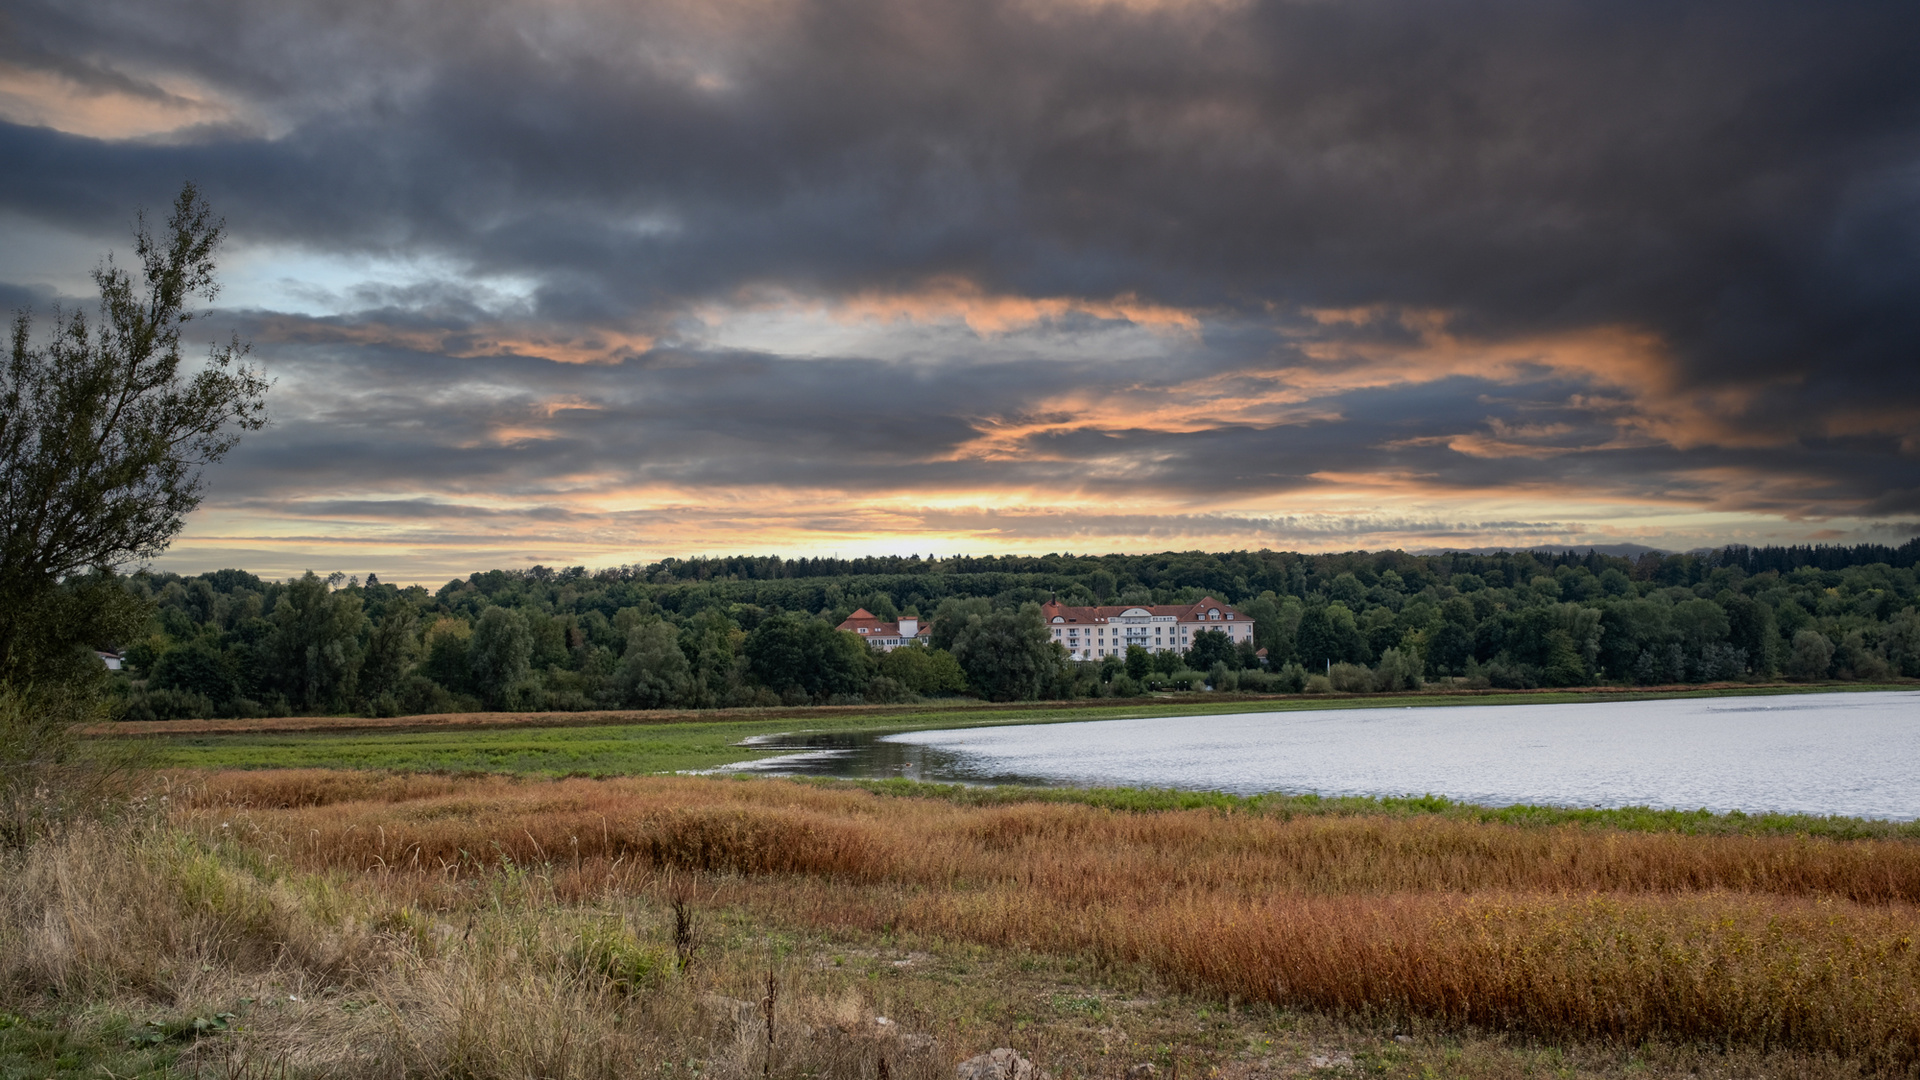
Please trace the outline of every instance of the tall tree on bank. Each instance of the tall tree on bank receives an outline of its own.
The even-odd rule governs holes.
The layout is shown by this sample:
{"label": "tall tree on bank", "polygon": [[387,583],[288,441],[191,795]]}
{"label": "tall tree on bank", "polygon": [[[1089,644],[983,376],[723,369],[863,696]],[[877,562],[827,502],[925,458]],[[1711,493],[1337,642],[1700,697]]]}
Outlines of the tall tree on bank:
{"label": "tall tree on bank", "polygon": [[141,282],[108,258],[92,275],[101,295],[97,324],[80,312],[55,312],[47,340],[36,343],[31,313],[19,312],[13,322],[10,354],[0,379],[0,683],[65,682],[84,676],[85,647],[133,630],[143,612],[107,575],[163,552],[202,498],[202,468],[224,457],[243,432],[264,426],[267,382],[244,358],[249,348],[236,339],[214,347],[197,370],[183,372],[182,335],[194,299],[216,297],[215,258],[225,230],[192,183],[182,186],[162,235],[154,236],[143,213],[134,232]]}

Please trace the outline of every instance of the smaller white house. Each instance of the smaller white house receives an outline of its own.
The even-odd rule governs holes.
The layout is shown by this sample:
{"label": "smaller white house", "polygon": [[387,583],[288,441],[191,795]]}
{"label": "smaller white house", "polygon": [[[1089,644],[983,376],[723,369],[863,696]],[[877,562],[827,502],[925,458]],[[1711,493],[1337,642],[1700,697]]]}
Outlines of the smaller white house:
{"label": "smaller white house", "polygon": [[108,670],[115,671],[122,670],[122,658],[120,653],[95,649],[96,654]]}
{"label": "smaller white house", "polygon": [[930,642],[930,628],[915,617],[903,617],[895,622],[884,621],[863,608],[859,608],[836,628],[858,634],[870,647],[884,651],[917,642],[923,644]]}

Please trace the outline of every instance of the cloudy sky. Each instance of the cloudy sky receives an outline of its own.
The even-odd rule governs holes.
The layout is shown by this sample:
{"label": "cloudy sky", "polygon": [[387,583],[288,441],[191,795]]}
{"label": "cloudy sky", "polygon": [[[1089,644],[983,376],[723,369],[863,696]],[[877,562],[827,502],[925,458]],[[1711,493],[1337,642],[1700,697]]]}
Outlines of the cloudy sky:
{"label": "cloudy sky", "polygon": [[1905,541],[1920,530],[1920,7],[1841,0],[1169,0],[3,0],[0,30],[0,308],[90,304],[89,269],[192,178],[230,225],[217,310],[194,328],[248,338],[271,378],[274,421],[210,474],[210,495],[162,567],[343,571],[427,582],[489,566],[621,563],[688,554],[1414,548],[1540,544]]}

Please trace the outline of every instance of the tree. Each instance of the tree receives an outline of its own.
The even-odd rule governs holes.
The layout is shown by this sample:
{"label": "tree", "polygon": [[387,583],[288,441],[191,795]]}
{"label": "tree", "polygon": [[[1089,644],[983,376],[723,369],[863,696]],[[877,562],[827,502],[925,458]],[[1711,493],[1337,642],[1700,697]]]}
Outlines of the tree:
{"label": "tree", "polygon": [[196,373],[182,372],[181,338],[194,297],[216,297],[215,258],[225,228],[190,183],[182,187],[162,236],[153,235],[142,213],[135,231],[135,249],[144,277],[141,285],[109,258],[92,273],[101,297],[97,324],[79,312],[55,313],[49,339],[36,345],[30,311],[15,314],[10,355],[0,382],[0,679],[14,681],[73,677],[82,648],[137,622],[139,606],[122,587],[73,587],[70,583],[148,560],[166,549],[202,496],[202,469],[227,454],[243,432],[264,426],[267,383],[256,369],[241,362],[249,349],[237,340],[214,348]]}
{"label": "tree", "polygon": [[1806,681],[1823,679],[1828,676],[1836,647],[1828,636],[1814,629],[1804,629],[1797,632],[1792,640],[1788,657],[1784,666],[1786,675],[1792,679]]}
{"label": "tree", "polygon": [[763,620],[743,642],[749,673],[766,688],[784,694],[795,688],[808,698],[819,700],[838,694],[850,695],[863,692],[875,665],[870,648],[854,634],[837,631],[823,621],[787,613],[777,613]]}
{"label": "tree", "polygon": [[468,658],[472,636],[472,627],[464,619],[443,616],[430,626],[425,636],[426,657],[423,666],[424,674],[434,682],[452,692],[465,693],[472,688],[472,674],[468,664]]}
{"label": "tree", "polygon": [[151,688],[176,690],[204,696],[216,706],[227,706],[240,692],[240,681],[229,658],[205,639],[198,638],[169,649],[157,659],[148,681]]}
{"label": "tree", "polygon": [[472,680],[488,707],[498,709],[503,707],[509,690],[529,675],[533,641],[527,621],[518,610],[494,606],[486,609],[475,624],[468,650],[468,665]]}
{"label": "tree", "polygon": [[1051,640],[1037,604],[1029,602],[1016,609],[1003,609],[984,616],[971,615],[955,636],[952,652],[977,692],[993,701],[1032,699],[1053,683],[1066,661],[1065,649]]}
{"label": "tree", "polygon": [[1224,630],[1208,629],[1195,633],[1185,660],[1188,667],[1197,671],[1209,671],[1217,663],[1224,663],[1230,668],[1240,667],[1239,658],[1232,641]]}
{"label": "tree", "polygon": [[737,688],[742,672],[740,652],[746,635],[724,612],[710,608],[693,617],[680,632],[680,647],[692,666],[692,705],[708,707],[720,704]]}
{"label": "tree", "polygon": [[656,616],[636,626],[630,631],[617,678],[625,704],[643,709],[656,709],[680,704],[686,695],[691,678],[689,662],[679,643],[679,636],[673,628]]}
{"label": "tree", "polygon": [[878,666],[880,674],[897,682],[906,689],[916,694],[931,696],[963,693],[967,687],[965,674],[951,653],[917,644],[896,648],[880,656]]}
{"label": "tree", "polygon": [[1365,663],[1371,660],[1371,650],[1366,638],[1359,628],[1350,609],[1343,604],[1336,603],[1308,608],[1303,614],[1296,633],[1296,651],[1310,669],[1329,662]]}
{"label": "tree", "polygon": [[418,614],[412,604],[402,601],[390,605],[371,633],[360,673],[359,688],[368,699],[376,699],[383,694],[396,693],[418,659],[420,650]]}
{"label": "tree", "polygon": [[346,591],[333,592],[327,582],[309,571],[300,578],[289,582],[270,615],[275,628],[272,649],[278,663],[278,680],[293,706],[306,711],[332,710],[342,708],[355,692],[360,665],[359,634],[366,620],[358,597]]}

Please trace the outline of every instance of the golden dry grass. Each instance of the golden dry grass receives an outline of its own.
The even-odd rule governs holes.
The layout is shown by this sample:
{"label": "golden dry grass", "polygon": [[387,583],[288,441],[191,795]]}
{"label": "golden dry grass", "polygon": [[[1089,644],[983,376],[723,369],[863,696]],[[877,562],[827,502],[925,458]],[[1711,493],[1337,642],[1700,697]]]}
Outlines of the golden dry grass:
{"label": "golden dry grass", "polygon": [[[119,1043],[146,1018],[214,1017],[238,1009],[231,1033],[186,1046],[167,1076],[433,1078],[437,1080],[613,1080],[645,1073],[739,1080],[764,1074],[769,1048],[759,1011],[712,993],[718,979],[738,982],[738,955],[704,967],[697,978],[682,977],[651,926],[661,913],[610,894],[568,906],[511,875],[496,874],[479,901],[447,919],[420,913],[358,879],[276,872],[229,842],[167,829],[82,829],[47,838],[0,861],[0,1014],[11,1025],[14,1011],[62,1010],[63,1024],[92,1024],[101,1042]],[[927,1080],[950,1072],[951,1063],[875,1024],[870,1003],[843,990],[831,993],[790,965],[775,965],[782,982],[773,1076],[871,1076],[884,1055],[901,1080]],[[743,957],[755,973],[771,962],[764,952]]]}
{"label": "golden dry grass", "polygon": [[1701,837],[1475,824],[1441,819],[1273,818],[1206,811],[1129,814],[1064,804],[969,807],[782,782],[671,778],[556,782],[284,772],[201,775],[175,789],[178,819],[205,835],[234,834],[255,851],[309,871],[348,872],[418,910],[458,910],[503,873],[535,877],[556,898],[626,895],[656,887],[664,871],[698,874],[714,899],[812,926],[915,931],[947,938],[1149,964],[1175,986],[1224,997],[1570,1038],[1689,1041],[1833,1054],[1875,1068],[1910,1071],[1920,1064],[1919,844],[1774,837]]}

